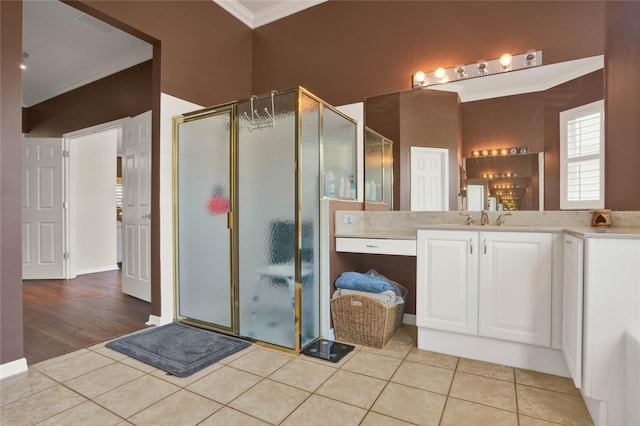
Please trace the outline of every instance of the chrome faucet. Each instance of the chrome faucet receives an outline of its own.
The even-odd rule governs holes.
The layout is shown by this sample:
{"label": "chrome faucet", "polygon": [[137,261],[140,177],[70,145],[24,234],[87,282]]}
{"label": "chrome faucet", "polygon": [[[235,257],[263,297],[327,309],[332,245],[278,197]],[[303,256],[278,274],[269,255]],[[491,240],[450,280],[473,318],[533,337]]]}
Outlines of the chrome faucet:
{"label": "chrome faucet", "polygon": [[488,225],[489,221],[488,213],[487,210],[482,210],[481,213],[481,225]]}
{"label": "chrome faucet", "polygon": [[473,225],[474,221],[473,217],[471,216],[473,215],[468,214],[466,220],[467,225]]}
{"label": "chrome faucet", "polygon": [[467,212],[460,212],[459,215],[462,216],[466,216],[466,224],[469,225],[473,225],[474,221],[474,220],[471,214]]}
{"label": "chrome faucet", "polygon": [[503,213],[499,215],[496,221],[496,225],[499,226],[503,226],[505,222],[505,216],[510,216],[513,214],[509,212],[506,213]]}

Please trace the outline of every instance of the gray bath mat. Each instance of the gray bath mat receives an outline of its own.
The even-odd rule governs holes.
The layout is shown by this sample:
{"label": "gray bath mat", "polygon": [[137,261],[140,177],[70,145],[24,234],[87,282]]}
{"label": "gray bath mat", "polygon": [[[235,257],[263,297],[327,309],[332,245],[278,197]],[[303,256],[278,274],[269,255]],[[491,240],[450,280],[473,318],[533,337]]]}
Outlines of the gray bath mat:
{"label": "gray bath mat", "polygon": [[212,364],[249,346],[251,343],[240,339],[214,332],[193,327],[178,323],[174,323],[153,328],[106,343],[106,347],[128,355],[138,360],[156,367],[178,377],[187,377]]}

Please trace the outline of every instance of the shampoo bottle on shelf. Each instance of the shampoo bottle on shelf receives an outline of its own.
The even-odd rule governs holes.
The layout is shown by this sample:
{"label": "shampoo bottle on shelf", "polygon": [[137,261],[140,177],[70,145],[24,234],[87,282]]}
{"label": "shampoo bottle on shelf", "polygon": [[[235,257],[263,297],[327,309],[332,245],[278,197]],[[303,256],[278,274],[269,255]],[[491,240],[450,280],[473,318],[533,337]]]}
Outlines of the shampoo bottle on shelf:
{"label": "shampoo bottle on shelf", "polygon": [[326,175],[325,194],[326,196],[333,197],[335,196],[335,176],[332,171],[329,171]]}

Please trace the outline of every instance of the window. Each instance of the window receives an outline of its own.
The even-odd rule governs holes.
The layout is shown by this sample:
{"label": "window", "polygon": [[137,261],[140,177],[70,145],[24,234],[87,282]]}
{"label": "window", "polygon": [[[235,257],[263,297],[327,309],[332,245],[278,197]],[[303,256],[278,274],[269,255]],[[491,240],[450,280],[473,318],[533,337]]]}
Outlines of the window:
{"label": "window", "polygon": [[600,100],[583,106],[560,112],[560,209],[588,209],[604,207],[604,101]]}

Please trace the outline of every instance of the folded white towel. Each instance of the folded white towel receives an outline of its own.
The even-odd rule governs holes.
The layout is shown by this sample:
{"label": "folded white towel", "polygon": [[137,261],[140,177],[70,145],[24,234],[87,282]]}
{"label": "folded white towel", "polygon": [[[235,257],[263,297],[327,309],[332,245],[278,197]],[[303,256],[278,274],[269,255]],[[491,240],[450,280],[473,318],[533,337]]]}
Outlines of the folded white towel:
{"label": "folded white towel", "polygon": [[398,303],[404,303],[403,299],[395,294],[395,292],[391,290],[386,291],[377,293],[371,292],[367,292],[355,290],[343,289],[337,289],[334,293],[333,297],[341,295],[352,295],[372,298],[381,302],[387,307],[391,307]]}

